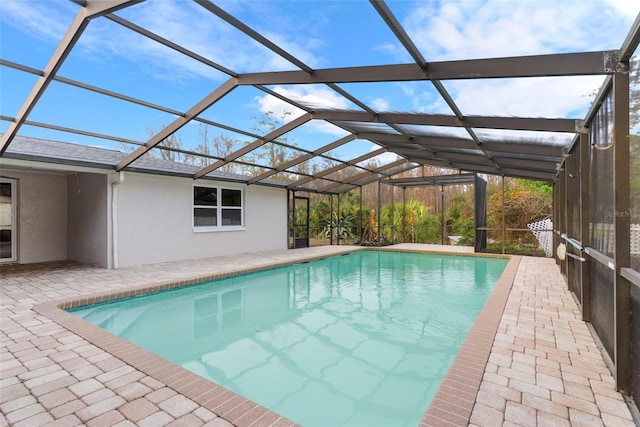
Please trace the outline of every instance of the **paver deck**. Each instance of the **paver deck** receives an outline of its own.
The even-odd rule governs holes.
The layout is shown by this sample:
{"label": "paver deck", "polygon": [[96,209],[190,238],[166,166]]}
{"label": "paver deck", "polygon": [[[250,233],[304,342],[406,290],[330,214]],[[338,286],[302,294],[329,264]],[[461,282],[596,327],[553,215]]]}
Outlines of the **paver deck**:
{"label": "paver deck", "polygon": [[[151,375],[133,366],[140,364],[120,355],[128,351],[122,348],[118,357],[33,309],[44,303],[130,289],[134,286],[189,280],[210,275],[248,270],[353,250],[343,246],[330,246],[288,251],[277,251],[129,268],[113,271],[65,262],[36,265],[0,267],[0,426],[74,426],[78,425],[157,426],[229,426],[232,418],[237,425],[266,426],[292,425],[289,420],[234,399],[212,389],[208,400],[197,402],[157,378],[167,378],[167,373]],[[471,424],[480,426],[513,425],[634,426],[631,415],[621,395],[614,390],[613,380],[587,327],[579,318],[579,312],[553,260],[524,257],[521,261],[500,322],[470,418]],[[197,387],[197,381],[185,377],[179,390]],[[438,425],[446,425],[453,420],[445,411]],[[220,402],[215,412],[210,409],[216,400]]]}

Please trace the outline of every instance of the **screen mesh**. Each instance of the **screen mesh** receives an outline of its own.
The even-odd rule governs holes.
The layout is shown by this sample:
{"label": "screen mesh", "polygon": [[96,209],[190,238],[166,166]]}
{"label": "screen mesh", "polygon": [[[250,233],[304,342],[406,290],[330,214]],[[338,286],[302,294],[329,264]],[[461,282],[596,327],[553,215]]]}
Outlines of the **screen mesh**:
{"label": "screen mesh", "polygon": [[640,74],[640,64],[637,57],[633,57],[630,65],[631,69],[630,78],[630,179],[630,218],[631,228],[630,245],[631,267],[640,272]]}
{"label": "screen mesh", "polygon": [[614,291],[613,286],[614,274],[612,270],[595,260],[590,260],[592,300],[592,324],[604,346],[609,356],[613,359],[614,321]]}
{"label": "screen mesh", "polygon": [[614,202],[613,173],[613,151],[611,141],[611,137],[613,129],[613,119],[612,96],[610,93],[606,98],[591,124],[590,131],[591,154],[590,175],[590,233],[589,246],[610,257],[613,257],[614,237]]}
{"label": "screen mesh", "polygon": [[[567,233],[571,238],[582,242],[581,224],[580,169],[581,146],[577,142],[573,148],[566,164],[567,172],[566,192],[567,200]],[[582,301],[581,288],[581,262],[573,258],[568,258],[568,270],[567,279],[572,281],[570,284],[579,300]],[[582,255],[580,251],[568,245],[567,250],[579,256]]]}
{"label": "screen mesh", "polygon": [[640,401],[640,287],[631,284],[631,300],[632,316],[631,320],[632,328],[631,334],[632,344],[632,387],[633,397],[637,405]]}

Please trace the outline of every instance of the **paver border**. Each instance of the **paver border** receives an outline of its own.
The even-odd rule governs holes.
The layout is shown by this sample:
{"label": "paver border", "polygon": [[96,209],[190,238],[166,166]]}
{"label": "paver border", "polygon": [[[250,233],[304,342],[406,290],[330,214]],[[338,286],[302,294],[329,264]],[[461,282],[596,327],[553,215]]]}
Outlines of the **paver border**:
{"label": "paver border", "polygon": [[[120,299],[187,286],[206,281],[224,278],[326,258],[334,255],[321,254],[263,266],[222,273],[196,276],[177,281],[173,280],[148,283],[127,289],[105,292],[78,298],[47,302],[34,306],[34,311],[48,318],[138,370],[154,378],[236,426],[289,426],[297,424],[266,408],[126,340],[69,313],[67,309]],[[419,426],[444,425],[468,425],[476,398],[503,310],[516,274],[521,256],[488,255],[492,257],[510,259],[467,337],[421,422]],[[360,250],[387,250],[407,252],[434,253],[458,256],[485,256],[481,254],[422,250],[355,247],[352,252]]]}
{"label": "paver border", "polygon": [[475,322],[434,397],[421,422],[419,427],[434,426],[453,426],[468,427],[476,399],[502,315],[514,281],[522,256],[511,256],[507,265]]}

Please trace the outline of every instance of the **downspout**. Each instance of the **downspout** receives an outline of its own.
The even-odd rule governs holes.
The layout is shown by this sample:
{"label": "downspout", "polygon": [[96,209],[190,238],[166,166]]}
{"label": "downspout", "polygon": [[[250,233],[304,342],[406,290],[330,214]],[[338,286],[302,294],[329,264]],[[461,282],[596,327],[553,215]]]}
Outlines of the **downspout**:
{"label": "downspout", "polygon": [[124,172],[121,170],[118,174],[118,179],[111,182],[112,188],[111,214],[112,220],[112,266],[114,270],[119,269],[118,234],[118,187],[124,180]]}

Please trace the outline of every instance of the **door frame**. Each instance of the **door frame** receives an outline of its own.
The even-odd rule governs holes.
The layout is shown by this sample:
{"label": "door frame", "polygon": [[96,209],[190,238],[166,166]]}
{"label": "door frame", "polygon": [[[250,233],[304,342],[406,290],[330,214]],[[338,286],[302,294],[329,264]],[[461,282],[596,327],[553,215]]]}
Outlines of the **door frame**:
{"label": "door frame", "polygon": [[17,231],[18,225],[17,209],[18,205],[17,201],[18,193],[18,180],[13,178],[0,177],[0,183],[6,184],[7,182],[11,187],[11,204],[10,208],[11,228],[10,236],[11,242],[11,256],[8,258],[0,258],[0,263],[16,262],[18,258],[18,235]]}
{"label": "door frame", "polygon": [[[293,248],[308,248],[310,245],[310,201],[309,197],[302,197],[294,195],[293,200]],[[306,202],[306,218],[297,218],[296,214],[296,203],[299,201]],[[306,237],[297,237],[296,231],[298,227],[304,228],[306,231]],[[304,223],[299,221],[304,220]]]}

